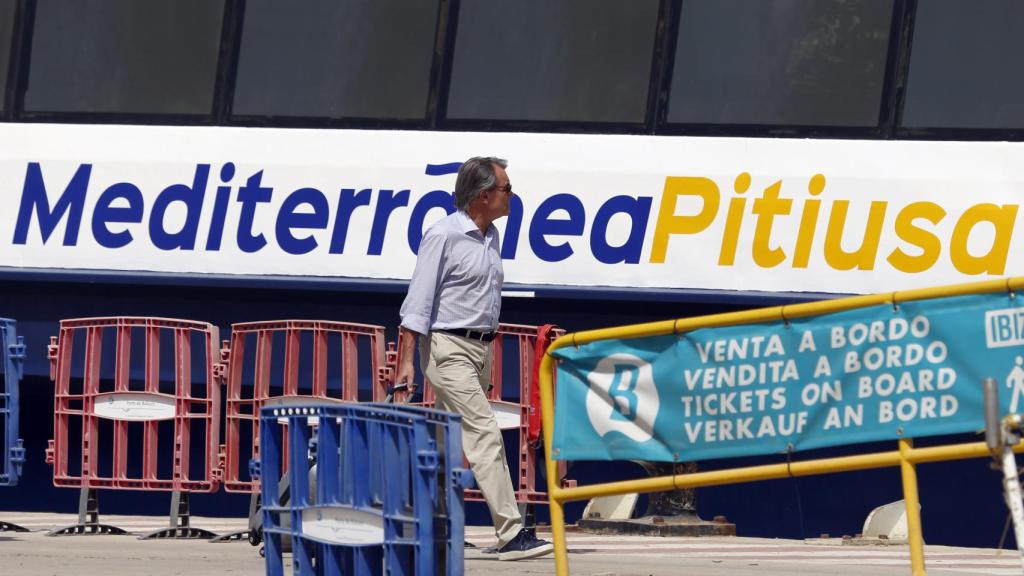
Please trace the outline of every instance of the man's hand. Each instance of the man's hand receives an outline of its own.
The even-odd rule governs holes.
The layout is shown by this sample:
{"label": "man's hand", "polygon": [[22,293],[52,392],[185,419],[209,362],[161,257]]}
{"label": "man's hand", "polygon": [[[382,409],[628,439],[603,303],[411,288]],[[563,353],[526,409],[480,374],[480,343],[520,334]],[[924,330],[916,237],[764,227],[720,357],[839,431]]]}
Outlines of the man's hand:
{"label": "man's hand", "polygon": [[415,375],[413,361],[415,354],[415,348],[417,333],[403,327],[400,329],[399,340],[399,356],[400,360],[397,369],[394,386],[397,388],[404,386],[410,396],[414,394],[417,389],[417,385],[414,379]]}
{"label": "man's hand", "polygon": [[404,355],[397,369],[395,381],[395,388],[407,391],[410,396],[417,391],[417,385],[414,379],[415,375],[412,358]]}

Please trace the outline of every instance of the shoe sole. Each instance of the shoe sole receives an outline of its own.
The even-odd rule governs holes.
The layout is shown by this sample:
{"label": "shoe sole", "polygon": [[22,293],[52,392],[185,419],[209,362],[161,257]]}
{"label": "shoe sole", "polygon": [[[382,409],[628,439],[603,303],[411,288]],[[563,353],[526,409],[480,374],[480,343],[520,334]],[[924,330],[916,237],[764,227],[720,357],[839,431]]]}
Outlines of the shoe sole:
{"label": "shoe sole", "polygon": [[499,552],[498,557],[498,561],[511,561],[522,560],[542,556],[553,552],[553,545],[549,543],[529,550],[519,551]]}

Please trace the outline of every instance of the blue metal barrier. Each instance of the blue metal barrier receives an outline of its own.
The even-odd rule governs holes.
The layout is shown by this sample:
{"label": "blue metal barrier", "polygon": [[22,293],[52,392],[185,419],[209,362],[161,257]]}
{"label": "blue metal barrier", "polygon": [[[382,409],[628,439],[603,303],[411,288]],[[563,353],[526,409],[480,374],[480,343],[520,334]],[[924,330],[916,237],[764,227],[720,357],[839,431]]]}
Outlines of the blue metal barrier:
{"label": "blue metal barrier", "polygon": [[24,461],[23,441],[19,437],[19,384],[23,373],[24,347],[23,338],[16,335],[16,321],[0,318],[0,352],[3,356],[3,371],[0,375],[0,450],[0,486],[12,486],[17,484]]}
{"label": "blue metal barrier", "polygon": [[[328,574],[379,575],[463,574],[464,527],[462,491],[471,476],[462,467],[460,416],[435,410],[382,404],[336,404],[264,408],[260,415],[260,465],[267,575],[283,575],[283,541],[289,538],[293,555],[293,574],[300,575]],[[290,489],[284,494],[278,487],[283,474],[290,476]],[[315,438],[315,461],[310,446]]]}

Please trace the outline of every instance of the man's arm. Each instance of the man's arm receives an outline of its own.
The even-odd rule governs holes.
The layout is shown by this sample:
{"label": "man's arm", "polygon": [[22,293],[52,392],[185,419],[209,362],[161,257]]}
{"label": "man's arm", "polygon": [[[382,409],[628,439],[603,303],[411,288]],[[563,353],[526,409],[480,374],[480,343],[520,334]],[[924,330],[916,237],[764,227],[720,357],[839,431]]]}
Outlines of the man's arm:
{"label": "man's arm", "polygon": [[399,335],[399,355],[401,359],[396,375],[395,386],[406,385],[410,394],[416,391],[415,375],[413,363],[416,340],[419,335],[428,335],[435,308],[435,298],[442,278],[445,258],[444,251],[445,240],[444,235],[428,231],[421,242],[417,257],[416,266],[410,282],[409,289],[400,311],[401,325]]}

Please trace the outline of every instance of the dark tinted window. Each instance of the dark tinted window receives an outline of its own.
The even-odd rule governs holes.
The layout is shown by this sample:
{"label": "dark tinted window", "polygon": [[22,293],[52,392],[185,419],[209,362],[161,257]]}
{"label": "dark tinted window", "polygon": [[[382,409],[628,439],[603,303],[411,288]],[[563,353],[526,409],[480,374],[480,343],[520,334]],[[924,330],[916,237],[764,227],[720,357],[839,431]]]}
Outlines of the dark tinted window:
{"label": "dark tinted window", "polygon": [[164,114],[211,114],[212,110],[224,0],[38,0],[32,41],[29,82],[25,96],[26,111],[147,113]]}
{"label": "dark tinted window", "polygon": [[973,0],[969,1],[927,0],[918,4],[914,28],[907,89],[902,124],[908,127],[932,128],[1024,128],[1024,42],[1024,4],[1016,0]]}
{"label": "dark tinted window", "polygon": [[669,122],[690,123],[834,126],[873,126],[878,125],[892,15],[893,0],[686,0],[682,5],[668,112]]}
{"label": "dark tinted window", "polygon": [[474,0],[461,3],[448,104],[448,118],[460,119],[537,120],[640,123],[644,121],[658,11],[658,0],[528,0],[513,2],[505,0]]}
{"label": "dark tinted window", "polygon": [[233,114],[323,117],[425,118],[438,14],[438,0],[343,0],[284,2],[277,0],[251,0],[246,3],[245,17],[233,110]]}
{"label": "dark tinted window", "polygon": [[6,110],[5,95],[6,87],[12,44],[12,37],[16,0],[0,0],[0,110]]}

